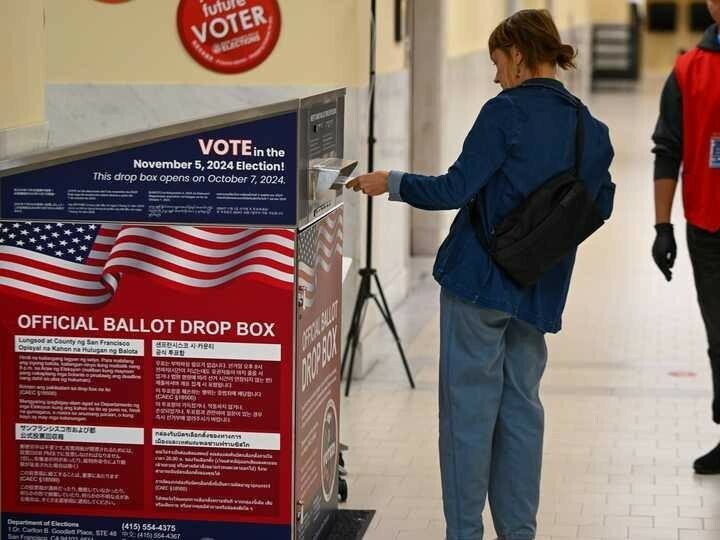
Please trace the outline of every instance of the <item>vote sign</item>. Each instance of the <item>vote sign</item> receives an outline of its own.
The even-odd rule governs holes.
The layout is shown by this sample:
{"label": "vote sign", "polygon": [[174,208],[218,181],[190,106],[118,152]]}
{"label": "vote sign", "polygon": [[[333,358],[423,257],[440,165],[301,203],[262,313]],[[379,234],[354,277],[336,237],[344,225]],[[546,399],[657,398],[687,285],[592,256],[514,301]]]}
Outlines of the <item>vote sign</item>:
{"label": "vote sign", "polygon": [[279,38],[281,25],[281,15],[277,0],[181,0],[178,6],[177,23],[180,38],[187,51],[198,63],[211,70],[228,74],[245,72],[261,64],[272,52]]}

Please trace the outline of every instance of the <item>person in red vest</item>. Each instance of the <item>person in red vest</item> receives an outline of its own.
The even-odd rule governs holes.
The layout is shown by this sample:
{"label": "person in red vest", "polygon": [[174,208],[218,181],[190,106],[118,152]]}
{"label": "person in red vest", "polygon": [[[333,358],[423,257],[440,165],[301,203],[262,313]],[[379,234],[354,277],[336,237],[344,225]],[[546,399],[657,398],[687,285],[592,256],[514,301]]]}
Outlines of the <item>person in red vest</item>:
{"label": "person in red vest", "polygon": [[[662,93],[659,118],[653,135],[655,160],[654,172],[655,184],[656,237],[652,250],[654,260],[669,282],[677,252],[671,220],[671,211],[681,165],[682,170],[684,212],[687,222],[687,243],[694,274],[698,300],[707,333],[714,392],[712,410],[714,423],[720,424],[720,36],[717,31],[720,20],[720,0],[707,0],[708,9],[716,23],[707,30],[698,46],[679,57]],[[720,474],[720,445],[694,462],[694,471],[699,474]]]}

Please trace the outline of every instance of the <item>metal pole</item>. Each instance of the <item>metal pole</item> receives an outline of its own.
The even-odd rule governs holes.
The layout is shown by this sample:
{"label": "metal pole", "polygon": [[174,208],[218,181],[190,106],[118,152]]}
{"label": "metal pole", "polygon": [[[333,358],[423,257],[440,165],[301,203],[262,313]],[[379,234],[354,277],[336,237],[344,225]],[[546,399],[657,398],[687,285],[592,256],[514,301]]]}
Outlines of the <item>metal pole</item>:
{"label": "metal pole", "polygon": [[[374,133],[375,131],[375,92],[376,70],[376,0],[371,0],[371,26],[370,45],[369,74],[369,109],[368,132],[368,172],[374,172],[374,146],[376,141]],[[372,228],[373,220],[373,197],[367,197],[367,201],[366,268],[372,268],[372,240],[373,232]]]}
{"label": "metal pole", "polygon": [[[341,368],[341,372],[345,372],[345,366],[349,357],[345,396],[349,395],[355,358],[365,314],[366,303],[369,299],[373,299],[395,339],[411,388],[415,388],[414,381],[399,337],[376,270],[372,267],[373,205],[373,197],[367,197],[366,267],[359,269],[361,280],[353,314],[353,318],[347,337]],[[368,172],[374,172],[374,146],[376,141],[374,127],[375,107],[376,53],[376,0],[371,0],[370,73],[369,103],[368,146]],[[372,291],[372,283],[373,277],[375,281],[382,300],[382,305]]]}

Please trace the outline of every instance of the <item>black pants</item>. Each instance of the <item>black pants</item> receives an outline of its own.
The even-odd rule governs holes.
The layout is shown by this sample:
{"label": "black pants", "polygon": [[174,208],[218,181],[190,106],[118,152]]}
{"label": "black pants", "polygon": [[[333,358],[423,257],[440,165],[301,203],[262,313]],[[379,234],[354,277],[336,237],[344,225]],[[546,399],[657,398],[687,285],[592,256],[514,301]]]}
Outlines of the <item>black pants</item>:
{"label": "black pants", "polygon": [[687,231],[687,242],[693,269],[699,305],[706,329],[709,347],[708,352],[712,369],[714,396],[712,409],[714,422],[720,424],[720,231],[711,233],[688,224]]}

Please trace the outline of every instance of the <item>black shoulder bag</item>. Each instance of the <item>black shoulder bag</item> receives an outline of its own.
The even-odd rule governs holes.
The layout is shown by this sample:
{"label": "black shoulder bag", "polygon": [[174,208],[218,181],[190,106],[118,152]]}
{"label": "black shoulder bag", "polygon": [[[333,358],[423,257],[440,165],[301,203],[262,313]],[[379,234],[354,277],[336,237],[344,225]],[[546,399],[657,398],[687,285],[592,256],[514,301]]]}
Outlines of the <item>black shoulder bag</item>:
{"label": "black shoulder bag", "polygon": [[492,259],[507,275],[521,287],[531,287],[552,267],[569,254],[581,243],[603,225],[604,221],[584,184],[579,178],[583,147],[583,108],[581,103],[576,102],[577,122],[575,141],[575,163],[573,168],[549,179],[527,197],[520,206],[511,212],[497,223],[487,239],[480,214],[484,209],[473,199],[469,204],[469,215],[477,237]]}

